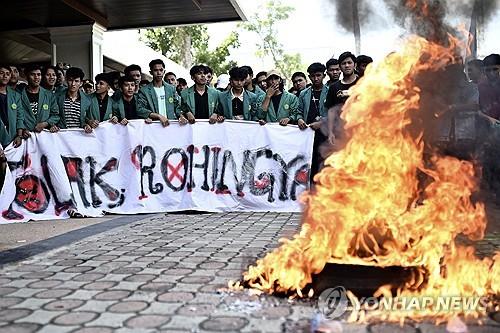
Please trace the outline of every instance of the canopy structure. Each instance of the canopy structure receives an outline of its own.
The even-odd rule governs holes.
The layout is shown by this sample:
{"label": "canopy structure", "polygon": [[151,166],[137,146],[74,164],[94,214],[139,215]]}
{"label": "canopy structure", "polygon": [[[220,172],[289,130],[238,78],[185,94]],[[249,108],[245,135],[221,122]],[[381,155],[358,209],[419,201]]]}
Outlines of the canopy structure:
{"label": "canopy structure", "polygon": [[107,58],[110,64],[115,60],[103,53],[103,35],[105,31],[164,26],[244,20],[245,16],[236,0],[146,0],[142,1],[132,0],[23,0],[21,1],[6,1],[2,6],[3,17],[0,23],[0,62],[19,64],[33,62],[62,62],[80,65],[91,78],[103,69]]}

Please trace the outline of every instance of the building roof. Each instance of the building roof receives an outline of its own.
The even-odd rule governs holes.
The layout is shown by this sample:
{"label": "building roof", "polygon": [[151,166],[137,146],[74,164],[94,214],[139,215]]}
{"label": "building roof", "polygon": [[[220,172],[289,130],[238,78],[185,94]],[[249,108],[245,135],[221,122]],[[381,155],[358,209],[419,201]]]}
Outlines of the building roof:
{"label": "building roof", "polygon": [[231,21],[246,19],[236,0],[23,0],[21,1],[5,1],[2,5],[3,18],[0,22],[0,32],[15,30],[43,28],[51,27],[85,25],[97,22],[108,30],[124,29],[186,24]]}

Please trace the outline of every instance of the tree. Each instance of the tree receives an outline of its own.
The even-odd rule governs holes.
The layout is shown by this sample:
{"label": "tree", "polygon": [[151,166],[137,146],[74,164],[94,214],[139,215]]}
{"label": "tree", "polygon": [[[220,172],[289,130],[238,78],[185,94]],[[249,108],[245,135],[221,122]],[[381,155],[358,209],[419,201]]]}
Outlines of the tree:
{"label": "tree", "polygon": [[301,70],[303,66],[300,54],[286,54],[277,36],[277,24],[287,19],[291,13],[295,10],[293,7],[284,5],[279,1],[268,1],[264,8],[264,12],[257,13],[246,22],[242,23],[241,26],[248,31],[257,33],[260,41],[257,45],[257,50],[256,55],[261,58],[268,56],[272,58],[275,66],[286,78],[290,78],[293,72]]}
{"label": "tree", "polygon": [[231,67],[237,65],[232,61],[227,60],[230,54],[230,50],[240,46],[239,37],[237,33],[233,32],[218,46],[213,51],[207,48],[209,37],[206,25],[191,25],[193,26],[175,27],[169,27],[150,29],[146,29],[143,33],[143,39],[148,46],[161,53],[168,58],[180,64],[184,67],[189,68],[195,63],[208,65],[218,74],[227,72]]}
{"label": "tree", "polygon": [[184,67],[189,68],[193,65],[193,58],[196,51],[204,47],[208,42],[207,26],[203,25],[192,25],[190,26],[157,28],[153,29],[147,29],[143,32],[144,40],[148,46],[161,53],[166,57],[180,64]]}
{"label": "tree", "polygon": [[205,48],[202,48],[198,50],[195,57],[197,63],[202,63],[207,65],[211,67],[216,74],[228,73],[229,69],[237,65],[235,61],[226,59],[230,56],[230,49],[234,49],[240,46],[239,36],[236,32],[232,32],[222,43],[213,50],[209,50]]}

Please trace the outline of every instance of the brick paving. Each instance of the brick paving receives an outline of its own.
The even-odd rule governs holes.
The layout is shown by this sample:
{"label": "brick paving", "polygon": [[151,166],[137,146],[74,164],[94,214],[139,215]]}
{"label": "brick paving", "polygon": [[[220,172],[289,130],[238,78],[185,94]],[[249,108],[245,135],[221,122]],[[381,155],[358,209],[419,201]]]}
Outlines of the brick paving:
{"label": "brick paving", "polygon": [[[235,292],[225,289],[229,280],[239,278],[248,265],[277,246],[279,238],[292,236],[299,226],[299,214],[271,213],[228,213],[224,214],[159,214],[77,241],[70,246],[51,251],[0,269],[0,332],[46,332],[50,333],[77,332],[135,332],[310,332],[312,319],[316,310],[316,301],[290,300],[269,295],[253,296],[247,291]],[[400,326],[380,323],[369,325],[342,325],[344,332],[444,332],[445,327],[426,324]],[[479,245],[478,253],[486,255],[500,248],[499,233],[490,233]],[[487,319],[484,326],[469,325],[469,332],[500,332],[500,323]]]}

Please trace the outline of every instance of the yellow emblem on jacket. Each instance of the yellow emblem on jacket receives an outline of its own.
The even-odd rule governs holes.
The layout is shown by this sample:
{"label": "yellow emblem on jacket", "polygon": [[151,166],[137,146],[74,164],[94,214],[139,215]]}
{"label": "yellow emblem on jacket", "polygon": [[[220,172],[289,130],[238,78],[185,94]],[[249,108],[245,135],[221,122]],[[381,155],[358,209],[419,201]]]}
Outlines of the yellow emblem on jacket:
{"label": "yellow emblem on jacket", "polygon": [[174,100],[173,97],[169,97],[168,101],[169,103],[173,103]]}
{"label": "yellow emblem on jacket", "polygon": [[44,110],[48,110],[49,108],[48,104],[43,104],[43,106],[42,106]]}
{"label": "yellow emblem on jacket", "polygon": [[12,109],[15,110],[17,109],[17,104],[15,103],[14,102],[11,106]]}
{"label": "yellow emblem on jacket", "polygon": [[289,105],[287,104],[285,104],[284,107],[285,110],[288,110],[289,109]]}

